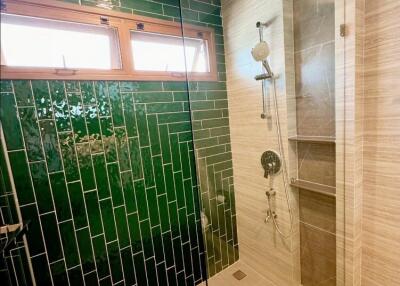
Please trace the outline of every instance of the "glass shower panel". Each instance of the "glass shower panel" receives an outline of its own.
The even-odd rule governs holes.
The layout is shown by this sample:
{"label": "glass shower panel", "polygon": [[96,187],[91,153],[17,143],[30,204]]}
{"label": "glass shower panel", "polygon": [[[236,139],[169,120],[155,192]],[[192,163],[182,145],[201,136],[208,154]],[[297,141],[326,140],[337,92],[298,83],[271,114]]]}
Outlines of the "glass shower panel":
{"label": "glass shower panel", "polygon": [[181,1],[183,31],[184,37],[192,25],[203,25],[213,29],[218,77],[215,81],[196,81],[188,74],[188,84],[199,190],[201,198],[201,220],[206,252],[208,285],[230,285],[239,279],[243,285],[342,285],[344,281],[344,239],[344,205],[343,166],[344,72],[344,40],[339,30],[344,21],[344,0],[281,0],[223,0],[195,1]]}

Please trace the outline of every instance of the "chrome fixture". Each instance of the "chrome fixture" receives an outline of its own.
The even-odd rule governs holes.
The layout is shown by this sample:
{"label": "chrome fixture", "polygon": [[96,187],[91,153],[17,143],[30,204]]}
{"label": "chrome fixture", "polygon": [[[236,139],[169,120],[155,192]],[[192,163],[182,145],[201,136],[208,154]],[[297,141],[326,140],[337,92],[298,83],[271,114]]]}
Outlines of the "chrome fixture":
{"label": "chrome fixture", "polygon": [[261,157],[261,164],[264,169],[264,178],[268,178],[269,175],[273,175],[277,173],[281,170],[281,160],[279,155],[276,151],[268,150],[263,153]]}

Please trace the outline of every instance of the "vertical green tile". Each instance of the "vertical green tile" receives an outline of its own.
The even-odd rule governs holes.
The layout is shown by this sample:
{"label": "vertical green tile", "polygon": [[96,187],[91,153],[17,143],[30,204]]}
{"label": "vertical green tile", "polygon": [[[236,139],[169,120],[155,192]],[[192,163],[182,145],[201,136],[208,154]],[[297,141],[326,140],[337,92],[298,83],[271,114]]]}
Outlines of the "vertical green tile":
{"label": "vertical green tile", "polygon": [[91,105],[96,104],[96,99],[94,87],[93,82],[89,81],[82,81],[81,83],[80,81],[80,86],[84,105]]}
{"label": "vertical green tile", "polygon": [[111,199],[106,199],[101,201],[100,202],[100,207],[104,228],[106,241],[107,243],[116,240],[117,236],[116,231],[114,216]]}
{"label": "vertical green tile", "polygon": [[154,249],[154,254],[156,263],[158,264],[164,261],[165,261],[161,232],[161,228],[159,224],[158,226],[154,227],[153,226],[151,230],[153,243]]}
{"label": "vertical green tile", "polygon": [[107,167],[110,185],[113,204],[114,207],[120,206],[124,204],[122,186],[121,182],[119,169],[118,164],[109,164]]}
{"label": "vertical green tile", "polygon": [[140,230],[139,225],[139,220],[137,212],[132,214],[128,215],[128,223],[132,246],[132,252],[135,253],[142,251],[142,246]]}
{"label": "vertical green tile", "polygon": [[95,83],[95,90],[97,101],[97,105],[99,112],[100,116],[109,116],[111,112],[110,111],[110,106],[108,97],[108,93],[106,83],[103,81],[98,81],[96,82]]}
{"label": "vertical green tile", "polygon": [[115,137],[114,130],[111,119],[110,117],[100,118],[101,128],[102,138],[104,145],[104,149],[107,161],[108,162],[115,162],[117,159],[117,154],[116,150]]}
{"label": "vertical green tile", "polygon": [[107,245],[107,250],[111,268],[111,274],[114,284],[122,280],[123,279],[122,264],[121,266],[120,251],[118,245],[118,244],[115,240],[115,242],[108,244]]}
{"label": "vertical green tile", "polygon": [[172,237],[175,238],[179,236],[180,235],[179,228],[178,214],[177,207],[177,203],[175,202],[170,202],[168,205],[170,218],[171,230]]}
{"label": "vertical green tile", "polygon": [[59,237],[57,220],[54,212],[52,212],[41,216],[40,221],[41,219],[43,233],[46,246],[47,253],[50,263],[59,259],[63,258],[63,256],[60,237]]}
{"label": "vertical green tile", "polygon": [[126,172],[121,174],[122,180],[122,185],[124,194],[126,210],[127,213],[132,213],[137,211],[136,204],[136,200],[133,182],[132,178],[132,174],[130,172]]}
{"label": "vertical green tile", "polygon": [[98,284],[98,281],[97,272],[93,271],[92,272],[85,274],[84,277],[85,285],[94,285]]}
{"label": "vertical green tile", "polygon": [[53,109],[54,117],[56,121],[57,129],[59,131],[71,131],[71,124],[69,116],[68,103],[65,92],[63,83],[60,81],[50,81],[49,83],[50,87],[51,97],[53,104]]}
{"label": "vertical green tile", "polygon": [[88,225],[86,213],[86,207],[85,205],[83,193],[80,182],[77,182],[73,183],[69,183],[68,186],[68,191],[70,199],[70,202],[72,210],[74,222],[77,229],[85,227]]}
{"label": "vertical green tile", "polygon": [[66,269],[66,267],[63,261],[58,261],[50,265],[51,273],[53,279],[53,283],[56,285],[68,285],[68,279]]}
{"label": "vertical green tile", "polygon": [[147,116],[148,122],[149,132],[150,140],[152,155],[155,156],[160,154],[161,153],[160,144],[160,140],[158,130],[157,119],[156,115],[149,115]]}
{"label": "vertical green tile", "polygon": [[92,243],[90,237],[89,229],[88,228],[84,228],[77,231],[76,232],[77,239],[78,243],[78,247],[80,255],[83,272],[84,274],[89,272],[95,269],[95,266],[94,261],[95,261],[92,250]]}
{"label": "vertical green tile", "polygon": [[69,109],[69,115],[72,125],[74,133],[76,143],[82,143],[88,141],[88,136],[85,119],[85,111],[82,102],[80,93],[69,93],[67,94]]}
{"label": "vertical green tile", "polygon": [[81,267],[75,267],[73,268],[68,270],[68,274],[69,280],[71,284],[72,285],[84,285],[83,276],[82,270]]}
{"label": "vertical green tile", "polygon": [[113,122],[115,127],[123,126],[124,124],[123,112],[122,105],[122,100],[121,95],[119,90],[119,86],[118,82],[109,82],[108,85],[109,99],[110,99],[112,114]]}
{"label": "vertical green tile", "polygon": [[34,163],[30,164],[30,168],[36,197],[36,200],[38,205],[39,213],[45,213],[54,210],[53,202],[46,167],[44,162]]}
{"label": "vertical green tile", "polygon": [[160,136],[161,146],[162,156],[164,165],[165,164],[167,164],[171,162],[171,153],[169,141],[170,140],[169,136],[168,127],[167,125],[159,125]]}
{"label": "vertical green tile", "polygon": [[51,276],[48,262],[47,258],[45,254],[42,254],[31,258],[32,266],[34,272],[35,278],[37,285],[52,285]]}
{"label": "vertical green tile", "polygon": [[31,88],[31,84],[29,80],[14,80],[13,83],[16,100],[18,106],[33,106],[34,102]]}
{"label": "vertical green tile", "polygon": [[122,95],[123,103],[123,110],[124,114],[127,133],[128,137],[132,137],[137,136],[138,132],[137,131],[136,121],[134,104],[132,99],[132,95],[133,94],[129,93],[128,94],[124,94]]}
{"label": "vertical green tile", "polygon": [[148,188],[150,189],[146,189],[146,193],[149,210],[150,218],[150,222],[152,227],[153,227],[159,224],[160,222],[158,207],[157,196],[156,189],[154,188]]}
{"label": "vertical green tile", "polygon": [[40,136],[39,128],[35,110],[32,106],[27,108],[19,108],[19,116],[21,121],[21,125],[25,142],[26,147],[29,161],[36,161],[43,160],[44,158]]}
{"label": "vertical green tile", "polygon": [[81,176],[82,183],[84,191],[91,190],[95,189],[96,187],[94,176],[93,163],[92,165],[90,146],[87,142],[82,144],[78,144],[77,143],[76,148]]}
{"label": "vertical green tile", "polygon": [[80,92],[81,90],[80,91],[80,86],[78,81],[70,80],[64,82],[65,84],[65,88],[66,92]]}
{"label": "vertical green tile", "polygon": [[120,247],[122,248],[126,247],[130,245],[129,233],[128,228],[126,217],[126,211],[125,209],[122,205],[121,207],[115,208],[114,211],[117,228],[118,234],[118,239]]}
{"label": "vertical green tile", "polygon": [[178,138],[177,134],[170,134],[170,143],[171,147],[172,155],[173,168],[174,172],[182,170],[181,162],[180,157],[180,152],[179,147]]}
{"label": "vertical green tile", "polygon": [[40,121],[40,125],[42,141],[48,168],[48,171],[51,172],[61,171],[63,169],[61,159],[60,148],[58,142],[54,121],[49,121]]}
{"label": "vertical green tile", "polygon": [[2,123],[2,127],[4,132],[5,139],[8,150],[16,150],[24,148],[22,133],[20,127],[17,113],[16,104],[12,93],[0,93],[0,119]]}
{"label": "vertical green tile", "polygon": [[110,192],[107,175],[106,165],[105,158],[103,154],[97,154],[92,156],[93,160],[93,161],[95,176],[98,193],[99,199],[102,199],[110,197]]}
{"label": "vertical green tile", "polygon": [[185,206],[185,194],[183,181],[182,172],[180,171],[175,173],[174,174],[175,189],[178,208],[181,208]]}
{"label": "vertical green tile", "polygon": [[86,125],[88,133],[88,138],[91,148],[92,153],[98,153],[103,151],[103,145],[102,141],[100,123],[96,106],[86,106],[84,107],[85,111]]}
{"label": "vertical green tile", "polygon": [[174,265],[173,249],[172,240],[172,236],[170,231],[163,233],[163,242],[165,254],[166,264],[167,268],[168,268]]}
{"label": "vertical green tile", "polygon": [[76,156],[74,140],[72,131],[67,133],[59,133],[59,139],[61,152],[65,171],[66,179],[69,182],[79,180],[79,169]]}
{"label": "vertical green tile", "polygon": [[176,238],[172,240],[174,241],[173,242],[174,254],[176,271],[179,272],[183,270],[184,268],[183,264],[182,249],[182,244],[180,238]]}
{"label": "vertical green tile", "polygon": [[128,144],[128,139],[126,135],[126,129],[123,127],[119,128],[114,128],[117,146],[117,150],[119,162],[119,167],[120,165],[121,172],[132,169],[130,167],[130,162]]}
{"label": "vertical green tile", "polygon": [[130,247],[121,250],[121,255],[123,267],[124,276],[126,285],[133,285],[136,283],[135,274],[135,269],[133,264],[133,260],[132,253]]}
{"label": "vertical green tile", "polygon": [[11,152],[8,154],[10,162],[15,184],[16,189],[19,202],[20,205],[22,205],[35,202],[35,199],[30,177],[29,168],[27,163],[27,159],[24,151],[18,151],[14,152]]}
{"label": "vertical green tile", "polygon": [[65,222],[64,222],[59,225],[61,237],[67,268],[70,268],[74,266],[79,265],[80,261],[79,262],[78,250],[76,242],[75,234],[73,225],[72,221],[67,221]]}
{"label": "vertical green tile", "polygon": [[174,201],[176,198],[175,188],[174,179],[172,168],[172,164],[166,164],[168,165],[164,165],[165,183],[166,190],[167,196],[169,202]]}
{"label": "vertical green tile", "polygon": [[193,194],[192,181],[189,179],[185,180],[184,181],[185,199],[185,203],[188,215],[189,214],[194,214],[194,209]]}
{"label": "vertical green tile", "polygon": [[144,275],[146,272],[145,263],[143,253],[139,252],[141,253],[138,253],[133,256],[135,269],[136,273],[138,273],[137,277],[138,281],[137,282],[138,286],[141,285],[148,285],[147,282],[146,275]]}
{"label": "vertical green tile", "polygon": [[135,112],[137,123],[139,138],[140,145],[141,147],[145,146],[149,146],[149,139],[147,122],[146,109],[144,104],[136,104],[135,107]]}
{"label": "vertical green tile", "polygon": [[24,221],[30,220],[31,224],[29,230],[26,235],[28,243],[31,256],[35,256],[44,252],[45,251],[44,242],[42,236],[42,232],[40,224],[39,217],[36,205],[30,205],[26,206],[22,206],[21,211],[22,217]]}
{"label": "vertical green tile", "polygon": [[150,147],[143,147],[145,148],[141,148],[142,161],[144,174],[145,183],[147,188],[152,187],[155,185],[154,175],[153,171],[152,160],[151,154]]}
{"label": "vertical green tile", "polygon": [[71,211],[68,201],[69,200],[68,195],[65,178],[63,172],[59,172],[57,173],[49,174],[52,191],[55,206],[58,220],[61,222],[65,220],[68,220],[72,218]]}
{"label": "vertical green tile", "polygon": [[181,234],[181,239],[182,243],[188,242],[189,240],[188,229],[186,213],[186,209],[184,208],[180,208],[182,209],[178,209],[179,222],[180,226]]}
{"label": "vertical green tile", "polygon": [[148,218],[148,208],[147,204],[146,193],[144,184],[143,180],[139,180],[134,182],[136,199],[138,208],[139,220],[144,220]]}
{"label": "vertical green tile", "polygon": [[0,92],[12,92],[12,82],[11,80],[7,80],[1,79],[0,82]]}
{"label": "vertical green tile", "polygon": [[186,142],[182,143],[179,144],[179,145],[182,169],[183,178],[186,179],[191,177],[191,175],[190,171],[191,171],[190,167],[190,163],[188,151],[188,147]]}
{"label": "vertical green tile", "polygon": [[93,246],[96,262],[95,260],[97,270],[99,277],[99,279],[101,279],[109,275],[110,275],[109,267],[109,263],[108,259],[106,246],[105,241],[104,235],[100,235],[92,239],[93,245]]}
{"label": "vertical green tile", "polygon": [[129,144],[129,148],[131,164],[133,179],[136,180],[143,178],[142,164],[140,151],[139,142],[137,138],[129,138],[128,140]]}
{"label": "vertical green tile", "polygon": [[103,233],[103,228],[102,224],[100,211],[98,198],[96,190],[88,192],[84,193],[85,199],[85,203],[87,208],[87,212],[89,221],[90,232],[92,236],[96,236],[97,235]]}
{"label": "vertical green tile", "polygon": [[48,84],[48,82],[43,80],[37,80],[33,81],[32,82],[32,88],[34,96],[37,113],[37,117],[40,119],[51,119],[53,118],[53,114],[52,101],[50,95]]}
{"label": "vertical green tile", "polygon": [[163,169],[162,160],[160,156],[155,156],[157,157],[153,157],[153,162],[155,178],[156,187],[157,191],[157,195],[161,195],[166,193],[164,177]]}
{"label": "vertical green tile", "polygon": [[170,228],[169,216],[168,209],[168,204],[166,195],[162,195],[158,197],[158,204],[160,212],[161,224],[161,228],[163,233],[169,230]]}
{"label": "vertical green tile", "polygon": [[143,242],[144,254],[145,258],[147,259],[153,256],[154,254],[152,238],[151,233],[151,228],[149,220],[145,220],[140,222],[140,226],[142,237]]}

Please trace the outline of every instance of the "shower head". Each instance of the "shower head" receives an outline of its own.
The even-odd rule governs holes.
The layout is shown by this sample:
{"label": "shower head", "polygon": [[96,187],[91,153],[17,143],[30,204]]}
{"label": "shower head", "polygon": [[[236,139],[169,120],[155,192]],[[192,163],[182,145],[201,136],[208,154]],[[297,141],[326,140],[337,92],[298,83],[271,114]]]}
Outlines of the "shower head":
{"label": "shower head", "polygon": [[260,62],[265,61],[269,55],[270,54],[270,50],[268,45],[265,41],[261,41],[252,49],[251,53],[255,61]]}

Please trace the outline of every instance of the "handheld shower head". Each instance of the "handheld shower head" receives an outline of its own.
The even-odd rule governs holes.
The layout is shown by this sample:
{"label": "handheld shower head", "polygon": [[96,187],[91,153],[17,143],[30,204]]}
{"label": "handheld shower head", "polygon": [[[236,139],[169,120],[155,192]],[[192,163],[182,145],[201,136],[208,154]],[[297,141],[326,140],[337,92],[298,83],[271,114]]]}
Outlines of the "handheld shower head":
{"label": "handheld shower head", "polygon": [[261,41],[252,49],[251,53],[255,61],[259,62],[264,61],[266,60],[270,53],[269,45],[264,41]]}

